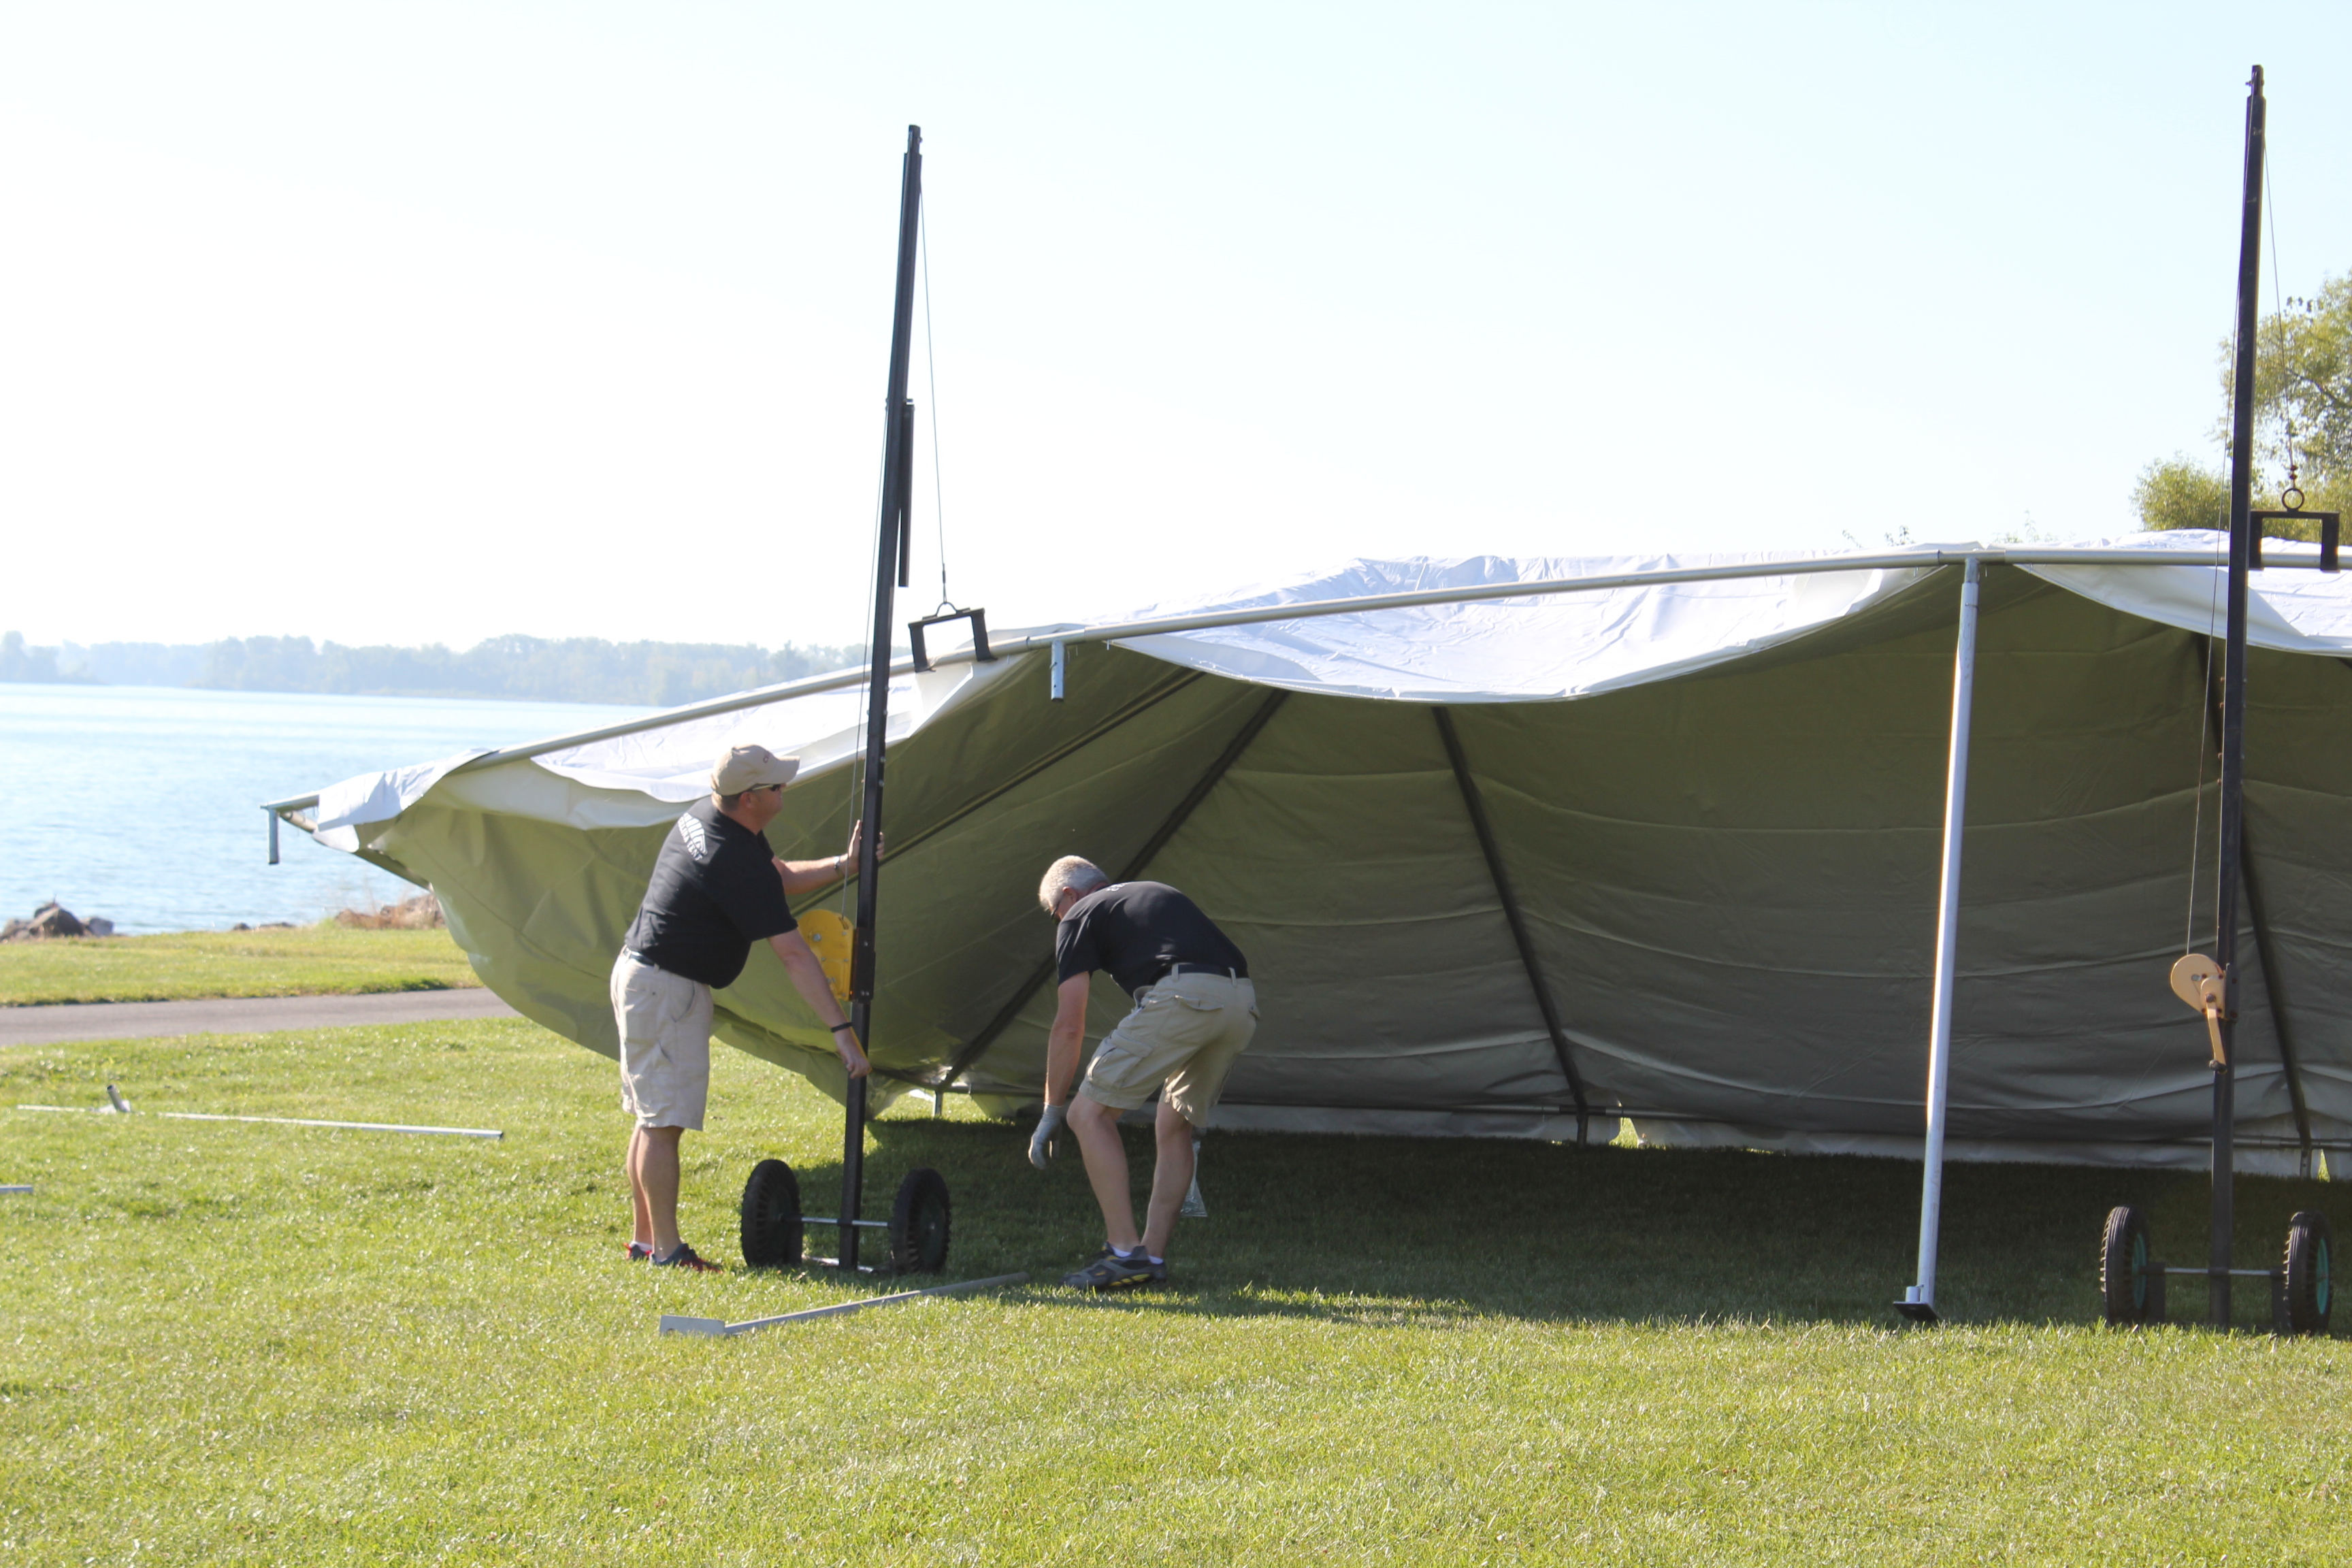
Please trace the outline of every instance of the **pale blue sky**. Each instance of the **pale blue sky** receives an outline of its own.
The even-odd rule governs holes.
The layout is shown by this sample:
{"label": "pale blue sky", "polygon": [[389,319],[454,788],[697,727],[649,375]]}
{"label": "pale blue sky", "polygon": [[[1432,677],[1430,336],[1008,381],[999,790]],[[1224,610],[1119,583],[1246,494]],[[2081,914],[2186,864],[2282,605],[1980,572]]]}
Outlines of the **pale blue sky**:
{"label": "pale blue sky", "polygon": [[[2032,521],[2062,538],[2126,530],[2132,478],[2150,458],[2208,447],[2233,275],[2242,83],[2252,60],[2269,68],[2282,284],[2293,294],[2352,266],[2352,112],[2339,89],[2352,10],[2286,5],[824,6],[773,5],[78,4],[0,15],[0,495],[12,535],[0,621],[41,641],[300,633],[348,641],[471,641],[499,631],[775,642],[859,637],[878,450],[898,161],[908,121],[926,126],[947,539],[954,593],[1004,624],[1091,616],[1371,555],[1837,547],[1841,532],[1987,539]],[[925,449],[916,611],[937,594],[924,374]]]}

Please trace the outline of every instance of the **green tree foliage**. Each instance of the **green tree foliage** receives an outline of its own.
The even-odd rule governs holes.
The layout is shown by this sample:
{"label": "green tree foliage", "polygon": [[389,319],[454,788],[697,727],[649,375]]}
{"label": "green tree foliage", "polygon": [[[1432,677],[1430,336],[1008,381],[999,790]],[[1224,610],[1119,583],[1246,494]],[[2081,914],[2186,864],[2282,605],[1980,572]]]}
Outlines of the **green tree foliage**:
{"label": "green tree foliage", "polygon": [[2255,392],[2265,458],[2283,470],[2288,464],[2286,437],[2291,427],[2294,459],[2300,463],[2305,479],[2326,483],[2352,476],[2352,274],[2328,280],[2316,297],[2287,300],[2284,310],[2263,321],[2259,332]]}
{"label": "green tree foliage", "polygon": [[2218,529],[2228,526],[2228,484],[2220,473],[2201,467],[2182,455],[2149,465],[2140,475],[2132,500],[2144,526],[2149,530]]}
{"label": "green tree foliage", "polygon": [[58,678],[54,648],[28,648],[21,632],[11,630],[0,636],[0,681],[55,681]]}
{"label": "green tree foliage", "polygon": [[60,671],[58,648],[28,646],[20,632],[11,630],[0,635],[0,681],[36,683],[88,683],[89,678],[75,670]]}
{"label": "green tree foliage", "polygon": [[[2257,508],[2280,508],[2290,476],[2303,493],[2302,506],[2307,510],[2352,510],[2352,274],[2328,280],[2315,297],[2291,300],[2258,325],[2256,357],[2254,496]],[[2227,526],[2227,472],[2178,457],[2150,464],[2139,476],[2133,500],[2145,527],[2156,530]],[[2316,539],[2316,524],[2273,521],[2265,526],[2271,536]],[[2227,340],[2221,344],[2221,384],[2226,396],[2234,386],[2234,355]],[[2215,433],[2225,443],[2228,434],[2225,419]]]}

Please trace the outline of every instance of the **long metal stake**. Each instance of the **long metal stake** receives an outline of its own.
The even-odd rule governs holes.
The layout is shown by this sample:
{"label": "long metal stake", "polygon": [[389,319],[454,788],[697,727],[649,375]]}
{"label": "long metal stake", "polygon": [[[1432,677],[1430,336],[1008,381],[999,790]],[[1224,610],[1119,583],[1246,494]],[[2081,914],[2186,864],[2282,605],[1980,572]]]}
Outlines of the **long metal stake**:
{"label": "long metal stake", "polygon": [[[910,125],[903,166],[898,259],[886,408],[885,481],[876,553],[876,581],[867,708],[861,839],[857,865],[858,889],[853,952],[851,1022],[859,1041],[870,1048],[887,725],[894,620],[894,584],[903,574],[911,422],[908,416],[907,393],[920,197],[920,129]],[[839,1265],[845,1271],[858,1268],[859,1229],[856,1223],[862,1205],[863,1146],[866,1108],[866,1079],[852,1079],[845,1096]]]}
{"label": "long metal stake", "polygon": [[1933,981],[1917,1276],[1897,1309],[1913,1321],[1930,1323],[1938,1320],[1934,1307],[1938,1250],[1960,884],[1980,581],[1979,563],[1971,559],[1966,565],[1961,590],[1940,868],[1937,933]]}
{"label": "long metal stake", "polygon": [[2252,487],[2262,191],[2266,114],[2262,67],[2256,65],[2251,79],[2247,111],[2231,426],[2231,509],[2220,785],[2215,959],[2222,970],[2226,998],[2219,1026],[2223,1060],[2215,1069],[2212,1119],[2212,1184],[2208,1273],[2210,1319],[2217,1328],[2230,1325],[2234,1185],[2234,1022],[2238,1010],[2237,942],[2241,881],[2247,660],[2248,575],[2252,545]]}

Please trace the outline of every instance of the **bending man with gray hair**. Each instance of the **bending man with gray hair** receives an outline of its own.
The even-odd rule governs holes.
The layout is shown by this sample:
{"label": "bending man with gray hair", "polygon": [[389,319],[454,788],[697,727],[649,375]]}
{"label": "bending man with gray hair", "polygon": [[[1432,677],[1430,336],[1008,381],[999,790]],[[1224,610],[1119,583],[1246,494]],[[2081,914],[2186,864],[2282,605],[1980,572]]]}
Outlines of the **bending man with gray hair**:
{"label": "bending man with gray hair", "polygon": [[[1170,1237],[1194,1171],[1193,1142],[1235,1060],[1250,1042],[1257,1021],[1255,994],[1244,954],[1188,897],[1169,885],[1149,880],[1113,884],[1096,865],[1067,856],[1049,867],[1039,888],[1040,905],[1056,921],[1057,1008],[1048,1040],[1044,1111],[1029,1149],[1032,1163],[1045,1169],[1047,1144],[1066,1119],[1078,1141],[1088,1177],[1106,1219],[1107,1243],[1096,1260],[1064,1279],[1065,1285],[1098,1290],[1164,1283]],[[1155,1121],[1157,1158],[1144,1229],[1137,1231],[1126,1156],[1118,1124],[1122,1112],[1140,1107],[1156,1089],[1161,1092]],[[1134,1008],[1101,1043],[1073,1097],[1094,970],[1104,969],[1133,997]]]}

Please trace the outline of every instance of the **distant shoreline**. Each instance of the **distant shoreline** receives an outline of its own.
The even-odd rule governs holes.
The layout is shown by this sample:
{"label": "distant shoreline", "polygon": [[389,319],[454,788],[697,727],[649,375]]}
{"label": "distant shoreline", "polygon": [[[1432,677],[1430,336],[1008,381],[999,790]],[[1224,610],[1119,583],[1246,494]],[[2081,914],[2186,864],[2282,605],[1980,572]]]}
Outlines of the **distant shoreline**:
{"label": "distant shoreline", "polygon": [[204,644],[113,643],[33,647],[13,630],[0,636],[0,682],[34,685],[144,687],[335,696],[586,703],[664,708],[853,667],[864,661],[863,647],[787,644],[772,651],[753,646],[501,636],[457,652],[441,645],[349,647],[303,637],[227,638]]}
{"label": "distant shoreline", "polygon": [[522,694],[445,690],[365,690],[325,692],[264,688],[225,688],[192,684],[172,685],[62,678],[53,680],[26,680],[0,678],[0,687],[47,687],[78,690],[146,691],[175,693],[204,692],[262,696],[325,696],[412,700],[482,702],[523,705],[571,704],[593,708],[655,709],[665,705],[649,703],[542,698]]}

